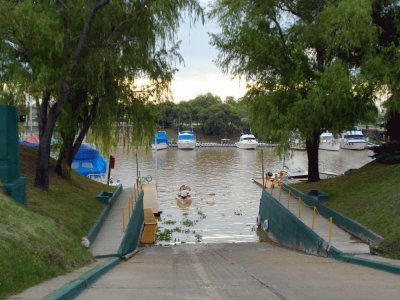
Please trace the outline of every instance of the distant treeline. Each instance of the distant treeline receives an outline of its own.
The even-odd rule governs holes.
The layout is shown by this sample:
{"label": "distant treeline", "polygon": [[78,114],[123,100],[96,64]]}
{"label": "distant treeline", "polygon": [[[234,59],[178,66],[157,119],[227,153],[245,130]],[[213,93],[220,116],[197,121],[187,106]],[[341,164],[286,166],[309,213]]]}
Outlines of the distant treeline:
{"label": "distant treeline", "polygon": [[240,132],[242,128],[248,128],[247,108],[244,100],[236,100],[232,97],[228,97],[223,101],[217,96],[208,93],[200,95],[193,99],[188,101],[183,101],[178,103],[170,102],[163,102],[156,105],[158,120],[158,125],[162,128],[170,128],[189,129],[195,127],[205,135],[213,135],[218,137],[229,136]]}

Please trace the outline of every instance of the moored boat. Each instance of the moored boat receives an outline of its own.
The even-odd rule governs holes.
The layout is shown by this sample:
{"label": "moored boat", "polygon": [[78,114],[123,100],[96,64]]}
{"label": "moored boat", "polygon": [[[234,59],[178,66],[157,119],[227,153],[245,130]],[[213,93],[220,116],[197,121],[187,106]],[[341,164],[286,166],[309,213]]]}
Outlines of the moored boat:
{"label": "moored boat", "polygon": [[253,150],[257,148],[258,144],[258,142],[253,134],[242,134],[240,137],[239,141],[237,142],[236,143],[237,148],[242,149]]}
{"label": "moored boat", "polygon": [[101,155],[94,145],[84,143],[80,147],[78,151],[75,156],[71,166],[73,170],[82,175],[93,179],[98,178],[104,177],[106,173],[107,166],[107,162],[105,158]]}
{"label": "moored boat", "polygon": [[343,134],[343,135],[340,146],[342,149],[355,150],[364,150],[367,144],[367,142],[362,132],[363,131],[348,131]]}
{"label": "moored boat", "polygon": [[327,131],[320,135],[320,140],[319,149],[322,150],[335,151],[339,151],[340,147],[340,143],[338,139],[336,139],[332,133]]}
{"label": "moored boat", "polygon": [[196,138],[194,133],[193,130],[189,130],[191,131],[180,131],[179,130],[177,143],[178,149],[187,150],[191,150],[195,149],[196,145]]}
{"label": "moored boat", "polygon": [[155,150],[160,150],[167,149],[168,147],[169,141],[167,135],[165,131],[158,131],[155,136],[152,142],[152,149]]}

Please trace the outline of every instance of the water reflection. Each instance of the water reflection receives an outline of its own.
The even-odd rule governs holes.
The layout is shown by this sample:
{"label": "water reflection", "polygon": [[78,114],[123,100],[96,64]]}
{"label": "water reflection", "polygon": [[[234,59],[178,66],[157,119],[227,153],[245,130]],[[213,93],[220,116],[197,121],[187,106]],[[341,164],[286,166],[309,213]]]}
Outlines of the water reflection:
{"label": "water reflection", "polygon": [[[191,151],[185,151],[172,148],[156,152],[138,151],[139,169],[141,176],[151,175],[158,183],[158,196],[162,212],[159,224],[160,231],[170,234],[170,241],[157,241],[158,244],[190,243],[201,242],[211,243],[218,242],[250,242],[259,240],[256,230],[255,220],[258,212],[260,189],[251,182],[252,177],[261,177],[261,151],[251,151],[232,148],[201,148]],[[348,169],[360,167],[371,160],[369,151],[358,151],[342,150],[338,152],[320,151],[320,171],[327,171],[342,173]],[[120,179],[124,186],[132,186],[135,181],[137,170],[134,152],[125,152],[119,147],[115,153],[116,159],[116,169],[112,171],[114,178]],[[264,168],[273,172],[281,170],[283,163],[275,153],[273,149],[264,149]],[[291,168],[299,168],[307,169],[306,151],[296,151],[291,158],[284,162]],[[184,184],[189,185],[191,189],[192,201],[191,205],[183,205],[176,200],[176,195],[179,187]],[[163,238],[169,237],[165,234]]]}

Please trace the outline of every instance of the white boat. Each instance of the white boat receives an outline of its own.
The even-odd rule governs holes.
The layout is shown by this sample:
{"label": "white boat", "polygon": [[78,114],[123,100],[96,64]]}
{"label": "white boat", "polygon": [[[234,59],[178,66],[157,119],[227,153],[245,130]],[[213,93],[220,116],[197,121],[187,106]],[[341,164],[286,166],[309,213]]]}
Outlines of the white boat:
{"label": "white boat", "polygon": [[357,150],[364,150],[367,144],[367,142],[364,136],[361,131],[348,131],[344,133],[343,133],[340,146],[342,149]]}
{"label": "white boat", "polygon": [[254,150],[258,146],[258,142],[253,134],[242,134],[240,137],[239,141],[237,142],[236,143],[237,148],[243,149]]}
{"label": "white boat", "polygon": [[333,134],[327,131],[327,132],[322,133],[320,136],[320,140],[319,149],[322,150],[335,151],[339,151],[340,147],[340,141],[333,136]]}
{"label": "white boat", "polygon": [[167,149],[168,147],[168,143],[169,143],[167,135],[165,131],[158,131],[154,138],[152,142],[152,149],[154,150],[158,150]]}
{"label": "white boat", "polygon": [[177,145],[178,149],[189,150],[195,149],[196,145],[196,140],[194,132],[192,130],[190,131],[179,131],[178,136]]}

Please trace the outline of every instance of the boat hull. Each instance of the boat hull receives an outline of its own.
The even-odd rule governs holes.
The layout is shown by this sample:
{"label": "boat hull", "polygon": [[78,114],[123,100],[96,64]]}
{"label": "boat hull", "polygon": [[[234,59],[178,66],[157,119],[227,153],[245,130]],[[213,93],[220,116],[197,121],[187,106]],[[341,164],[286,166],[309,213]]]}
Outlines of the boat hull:
{"label": "boat hull", "polygon": [[258,143],[241,142],[237,142],[236,144],[237,148],[242,149],[251,150],[255,150],[257,148],[258,144]]}
{"label": "boat hull", "polygon": [[168,148],[168,144],[166,143],[160,143],[156,144],[152,144],[152,150],[161,150],[166,149]]}
{"label": "boat hull", "polygon": [[320,142],[319,147],[320,150],[335,151],[339,151],[340,147],[340,143],[336,142]]}
{"label": "boat hull", "polygon": [[191,150],[195,149],[196,145],[196,141],[195,141],[181,140],[183,141],[178,141],[177,144],[178,149],[185,150]]}
{"label": "boat hull", "polygon": [[340,147],[343,149],[352,150],[364,150],[367,144],[367,142],[363,141],[346,141],[342,143]]}

